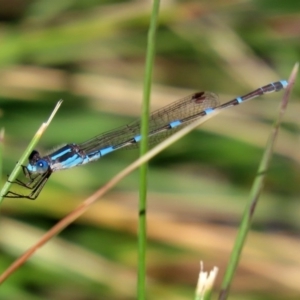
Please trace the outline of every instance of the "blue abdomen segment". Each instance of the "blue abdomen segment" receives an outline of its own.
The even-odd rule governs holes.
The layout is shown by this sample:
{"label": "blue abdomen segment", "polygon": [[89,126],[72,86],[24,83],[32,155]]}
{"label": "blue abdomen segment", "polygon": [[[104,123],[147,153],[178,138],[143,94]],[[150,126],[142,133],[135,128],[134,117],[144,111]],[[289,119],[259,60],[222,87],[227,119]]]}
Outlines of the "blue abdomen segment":
{"label": "blue abdomen segment", "polygon": [[183,123],[179,120],[175,120],[177,121],[174,121],[170,123],[169,124],[170,128],[174,128],[177,127]]}
{"label": "blue abdomen segment", "polygon": [[283,88],[285,89],[288,85],[288,82],[285,80],[281,80],[280,83],[281,83]]}
{"label": "blue abdomen segment", "polygon": [[141,141],[141,135],[138,135],[134,137],[134,140],[136,143]]}
{"label": "blue abdomen segment", "polygon": [[237,97],[236,99],[238,103],[239,104],[243,102],[242,98],[241,97]]}
{"label": "blue abdomen segment", "polygon": [[110,146],[99,150],[100,157],[101,156],[103,156],[114,151],[115,150],[114,147]]}
{"label": "blue abdomen segment", "polygon": [[207,114],[205,115],[207,115],[213,112],[214,110],[214,108],[208,108],[203,111]]}

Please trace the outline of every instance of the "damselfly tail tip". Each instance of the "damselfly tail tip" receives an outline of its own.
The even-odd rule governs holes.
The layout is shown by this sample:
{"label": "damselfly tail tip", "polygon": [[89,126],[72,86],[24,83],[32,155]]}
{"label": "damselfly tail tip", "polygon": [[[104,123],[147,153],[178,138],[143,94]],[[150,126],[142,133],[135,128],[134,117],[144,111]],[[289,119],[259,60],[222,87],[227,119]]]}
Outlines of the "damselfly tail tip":
{"label": "damselfly tail tip", "polygon": [[281,80],[280,82],[282,85],[284,90],[288,85],[288,81],[285,80]]}

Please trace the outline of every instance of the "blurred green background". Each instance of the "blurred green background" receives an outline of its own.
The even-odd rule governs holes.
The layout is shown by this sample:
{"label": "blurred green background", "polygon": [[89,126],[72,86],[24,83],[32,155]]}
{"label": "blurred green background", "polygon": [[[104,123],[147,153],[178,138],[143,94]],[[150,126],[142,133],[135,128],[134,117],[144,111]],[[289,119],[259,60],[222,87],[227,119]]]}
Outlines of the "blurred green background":
{"label": "blurred green background", "polygon": [[[76,1],[72,0],[0,1],[0,124],[5,132],[2,184],[38,127],[46,119],[58,100],[63,99],[63,104],[39,145],[38,150],[44,154],[67,142],[81,142],[102,132],[113,129],[139,117],[141,104],[147,32],[151,10],[151,1]],[[203,260],[205,269],[220,267],[216,290],[220,285],[247,197],[283,93],[267,95],[221,113],[152,160],[149,169],[148,249],[147,266],[148,284],[147,289],[148,299],[193,299],[199,268],[199,261]],[[300,2],[272,0],[220,1],[162,1],[157,36],[157,52],[153,78],[152,109],[159,108],[196,91],[209,90],[218,93],[221,102],[225,102],[268,83],[287,78],[294,63],[300,59]],[[135,299],[137,258],[137,223],[138,171],[126,178],[78,220],[40,250],[2,285],[0,291],[1,299]],[[300,299],[300,220],[299,119],[300,105],[298,100],[299,88],[296,84],[280,133],[272,163],[237,274],[232,287],[231,299]],[[138,156],[138,151],[122,150],[107,156],[93,164],[53,174],[37,201],[8,199],[1,205],[1,273],[48,229]]]}

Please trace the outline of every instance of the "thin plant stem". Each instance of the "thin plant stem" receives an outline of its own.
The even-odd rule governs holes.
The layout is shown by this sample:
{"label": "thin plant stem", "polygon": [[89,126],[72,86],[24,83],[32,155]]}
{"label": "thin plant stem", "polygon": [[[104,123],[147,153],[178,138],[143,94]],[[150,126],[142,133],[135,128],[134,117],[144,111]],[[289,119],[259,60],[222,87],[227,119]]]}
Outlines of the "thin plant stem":
{"label": "thin plant stem", "polygon": [[[148,150],[149,115],[149,111],[151,91],[152,77],[155,54],[155,42],[157,22],[159,11],[160,0],[154,0],[153,3],[152,12],[148,34],[146,59],[145,74],[143,93],[142,120],[141,121],[141,132],[142,138],[140,148],[140,156],[142,157]],[[146,297],[146,250],[147,234],[146,219],[147,197],[147,173],[148,163],[143,163],[140,168],[140,177],[139,200],[138,235],[138,269],[137,290],[138,300],[144,300]]]}
{"label": "thin plant stem", "polygon": [[22,170],[22,166],[28,158],[30,154],[33,150],[37,144],[43,134],[50,124],[55,115],[59,108],[62,103],[62,100],[59,100],[47,121],[42,124],[23,153],[20,158],[15,167],[9,176],[0,193],[0,203],[2,202],[5,195],[6,195],[10,188],[12,184],[12,182],[14,182],[21,171]]}
{"label": "thin plant stem", "polygon": [[2,176],[3,162],[3,148],[4,136],[5,132],[3,128],[0,131],[0,176]]}

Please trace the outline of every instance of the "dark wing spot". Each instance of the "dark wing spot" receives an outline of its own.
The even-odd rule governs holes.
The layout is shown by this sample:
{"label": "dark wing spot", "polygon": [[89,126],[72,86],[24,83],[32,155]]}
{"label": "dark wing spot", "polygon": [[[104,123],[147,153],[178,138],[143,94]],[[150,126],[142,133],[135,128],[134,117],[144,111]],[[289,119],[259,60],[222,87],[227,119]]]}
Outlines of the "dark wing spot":
{"label": "dark wing spot", "polygon": [[200,104],[201,103],[206,99],[205,92],[198,92],[197,94],[196,92],[193,96],[193,98],[195,102],[196,103]]}

